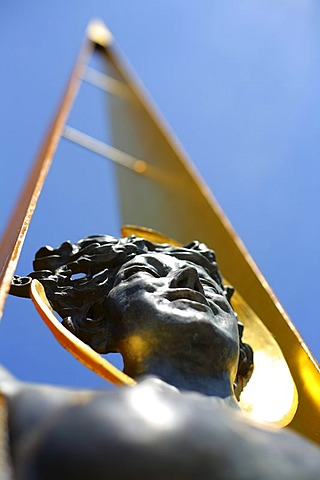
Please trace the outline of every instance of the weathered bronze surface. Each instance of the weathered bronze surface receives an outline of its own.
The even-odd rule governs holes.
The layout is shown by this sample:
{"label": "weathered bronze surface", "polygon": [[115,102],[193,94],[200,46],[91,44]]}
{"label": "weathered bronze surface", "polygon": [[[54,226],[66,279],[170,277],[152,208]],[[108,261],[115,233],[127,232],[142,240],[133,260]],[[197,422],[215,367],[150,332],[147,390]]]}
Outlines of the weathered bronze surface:
{"label": "weathered bronze surface", "polygon": [[29,296],[29,287],[32,277],[40,280],[52,305],[62,318],[64,326],[101,353],[120,352],[124,357],[124,371],[139,383],[132,388],[122,388],[115,392],[80,392],[55,388],[26,386],[3,374],[1,388],[9,406],[9,429],[13,467],[17,479],[104,479],[110,477],[118,479],[255,479],[319,479],[320,452],[317,447],[297,435],[252,421],[240,411],[237,401],[252,372],[253,358],[251,347],[241,342],[242,328],[230,304],[232,289],[224,287],[214,252],[197,241],[181,248],[158,244],[136,237],[118,239],[108,236],[86,237],[75,245],[65,241],[57,250],[46,246],[39,250],[34,261],[34,272],[27,277],[16,277],[11,293]]}

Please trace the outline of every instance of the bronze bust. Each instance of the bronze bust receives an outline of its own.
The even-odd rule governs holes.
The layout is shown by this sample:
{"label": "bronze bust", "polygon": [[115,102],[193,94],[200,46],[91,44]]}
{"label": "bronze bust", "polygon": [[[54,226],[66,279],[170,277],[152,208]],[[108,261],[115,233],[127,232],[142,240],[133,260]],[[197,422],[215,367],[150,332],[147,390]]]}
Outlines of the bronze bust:
{"label": "bronze bust", "polygon": [[253,370],[253,353],[250,346],[242,342],[242,327],[230,304],[232,288],[223,285],[214,252],[198,241],[179,248],[155,243],[134,236],[122,239],[106,236],[92,236],[73,244],[65,242],[57,250],[46,246],[36,253],[33,272],[27,277],[15,277],[12,294],[28,296],[31,278],[40,280],[53,307],[63,319],[63,325],[99,353],[120,352],[124,360],[124,371],[139,382],[137,386],[112,392],[75,391],[50,387],[24,385],[3,373],[1,388],[9,405],[8,423],[12,464],[15,478],[23,480],[80,479],[195,479],[319,479],[320,463],[319,449],[310,442],[292,433],[254,422],[240,411],[237,401]]}

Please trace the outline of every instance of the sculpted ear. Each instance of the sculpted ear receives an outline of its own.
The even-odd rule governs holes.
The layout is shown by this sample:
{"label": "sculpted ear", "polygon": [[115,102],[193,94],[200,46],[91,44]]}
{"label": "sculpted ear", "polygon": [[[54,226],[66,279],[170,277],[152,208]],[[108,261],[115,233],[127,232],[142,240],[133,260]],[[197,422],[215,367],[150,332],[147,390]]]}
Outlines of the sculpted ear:
{"label": "sculpted ear", "polygon": [[92,349],[101,354],[113,353],[116,352],[114,335],[112,335],[112,325],[107,320],[105,316],[99,318],[99,317],[90,318],[79,311],[70,316],[65,317],[62,322],[63,326],[85,343],[89,345]]}
{"label": "sculpted ear", "polygon": [[238,369],[236,379],[234,386],[235,395],[238,401],[240,400],[240,396],[243,390],[249,381],[252,375],[254,367],[253,360],[253,351],[249,344],[242,343],[240,336],[240,353],[239,358]]}

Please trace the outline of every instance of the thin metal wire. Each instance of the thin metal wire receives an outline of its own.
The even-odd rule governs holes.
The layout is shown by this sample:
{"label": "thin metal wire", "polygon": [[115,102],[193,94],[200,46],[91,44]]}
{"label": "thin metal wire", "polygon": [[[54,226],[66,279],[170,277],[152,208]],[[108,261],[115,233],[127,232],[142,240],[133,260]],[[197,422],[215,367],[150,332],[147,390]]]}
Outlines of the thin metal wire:
{"label": "thin metal wire", "polygon": [[146,173],[147,167],[146,162],[119,150],[107,144],[72,127],[65,125],[62,133],[62,137],[110,160],[117,164],[129,169],[137,173],[142,174]]}

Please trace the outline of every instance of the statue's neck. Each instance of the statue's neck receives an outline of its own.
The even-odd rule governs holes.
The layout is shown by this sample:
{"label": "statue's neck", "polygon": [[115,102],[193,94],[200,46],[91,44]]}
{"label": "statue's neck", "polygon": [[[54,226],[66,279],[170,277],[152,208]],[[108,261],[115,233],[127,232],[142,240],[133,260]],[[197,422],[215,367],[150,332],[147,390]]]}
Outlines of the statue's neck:
{"label": "statue's neck", "polygon": [[238,403],[234,395],[233,386],[228,375],[219,374],[219,376],[213,376],[202,373],[194,373],[185,369],[165,358],[157,357],[153,357],[145,358],[143,362],[138,365],[133,370],[132,367],[127,370],[125,362],[125,372],[132,376],[138,380],[147,376],[156,377],[182,391],[197,392],[207,396],[220,398],[226,404],[234,408],[239,409]]}

